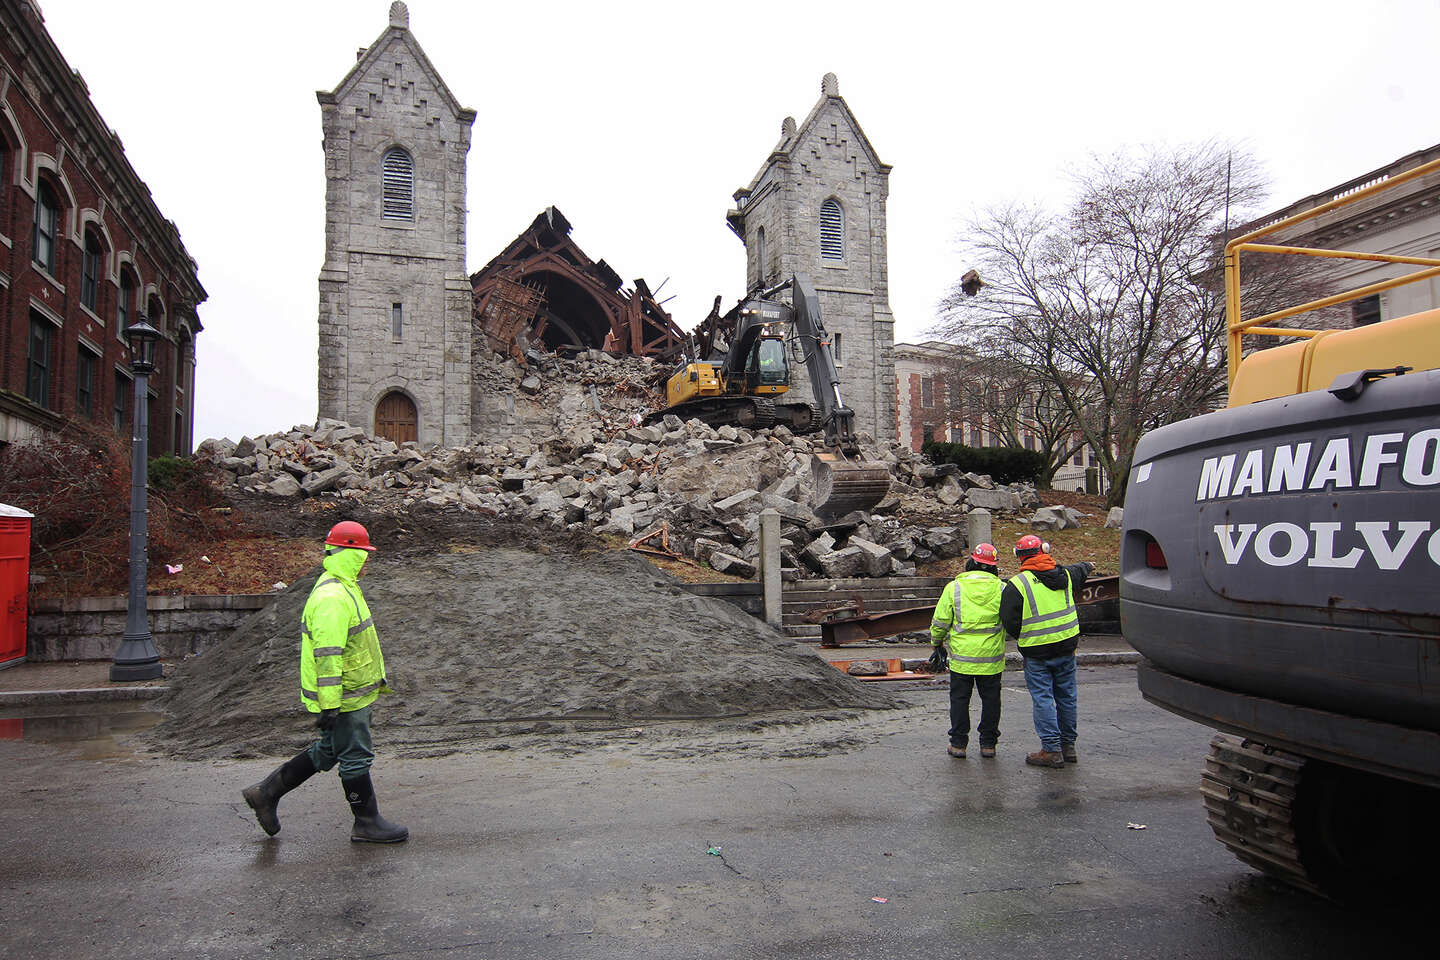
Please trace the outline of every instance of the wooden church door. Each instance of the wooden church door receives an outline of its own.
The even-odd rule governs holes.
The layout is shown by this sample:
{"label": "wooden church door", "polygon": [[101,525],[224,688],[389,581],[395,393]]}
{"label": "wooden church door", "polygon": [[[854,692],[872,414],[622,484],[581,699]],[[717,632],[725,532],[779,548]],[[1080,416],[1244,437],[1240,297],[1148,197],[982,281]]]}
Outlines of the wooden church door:
{"label": "wooden church door", "polygon": [[399,443],[418,440],[417,425],[418,419],[415,405],[409,397],[395,390],[382,397],[377,407],[375,431],[377,435]]}

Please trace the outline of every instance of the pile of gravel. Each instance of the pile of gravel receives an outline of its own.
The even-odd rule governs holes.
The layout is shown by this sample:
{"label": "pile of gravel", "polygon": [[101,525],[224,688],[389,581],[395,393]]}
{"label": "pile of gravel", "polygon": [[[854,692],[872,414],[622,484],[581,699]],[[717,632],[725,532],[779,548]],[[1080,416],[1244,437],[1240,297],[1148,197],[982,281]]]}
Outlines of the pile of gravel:
{"label": "pile of gravel", "polygon": [[[853,680],[821,661],[813,652],[726,602],[691,595],[639,557],[623,552],[504,547],[448,548],[433,555],[374,555],[360,581],[375,617],[394,694],[380,698],[375,713],[377,748],[412,753],[442,753],[474,740],[498,747],[506,736],[777,715],[822,718],[847,710],[885,709],[901,705],[891,693]],[[277,596],[276,603],[245,621],[228,639],[183,664],[163,703],[167,718],[152,732],[152,746],[170,755],[194,759],[289,755],[314,737],[312,718],[300,705],[298,690],[299,617],[314,581],[314,573]]]}

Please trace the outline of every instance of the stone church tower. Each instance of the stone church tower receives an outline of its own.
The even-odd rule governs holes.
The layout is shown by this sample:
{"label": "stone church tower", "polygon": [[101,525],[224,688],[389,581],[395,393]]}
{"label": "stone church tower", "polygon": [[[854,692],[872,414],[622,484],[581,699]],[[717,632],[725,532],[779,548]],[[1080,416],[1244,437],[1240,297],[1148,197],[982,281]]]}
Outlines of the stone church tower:
{"label": "stone church tower", "polygon": [[357,57],[356,64],[332,92],[316,92],[322,111],[326,181],[326,253],[319,279],[319,416],[341,419],[392,439],[460,445],[468,441],[470,430],[471,289],[465,269],[466,163],[475,111],[460,106],[411,33],[405,3],[391,4],[388,28]]}
{"label": "stone church tower", "polygon": [[[730,226],[744,242],[747,254],[747,292],[752,294],[788,280],[793,273],[807,273],[817,289],[825,326],[832,336],[844,402],[856,412],[856,428],[884,441],[896,437],[893,315],[888,302],[886,203],[890,165],[882,163],[839,91],[835,74],[824,75],[820,99],[800,126],[788,116],[782,124],[781,136],[751,184],[733,194],[737,206],[726,215]],[[807,370],[796,366],[792,372],[792,392],[811,399]]]}

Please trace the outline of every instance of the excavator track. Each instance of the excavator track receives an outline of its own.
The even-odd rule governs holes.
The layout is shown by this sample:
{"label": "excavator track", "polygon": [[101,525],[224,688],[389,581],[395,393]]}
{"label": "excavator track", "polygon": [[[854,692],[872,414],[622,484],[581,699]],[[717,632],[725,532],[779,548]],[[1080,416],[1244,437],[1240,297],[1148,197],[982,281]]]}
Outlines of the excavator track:
{"label": "excavator track", "polygon": [[1251,740],[1218,735],[1213,738],[1200,786],[1208,821],[1217,838],[1243,862],[1286,883],[1325,896],[1302,862],[1295,815],[1295,803],[1306,759]]}
{"label": "excavator track", "polygon": [[791,402],[777,405],[777,419],[797,435],[815,433],[822,429],[822,414],[817,404],[805,402]]}
{"label": "excavator track", "polygon": [[713,427],[732,426],[750,429],[761,429],[773,426],[776,421],[776,405],[772,399],[764,397],[715,397],[689,401],[654,412],[646,416],[642,422],[648,424],[659,422],[667,415],[672,414],[683,420],[695,418]]}
{"label": "excavator track", "polygon": [[761,429],[773,426],[776,420],[775,404],[773,400],[761,397],[751,397],[750,418],[750,422],[745,422],[746,417],[742,408],[737,425],[750,429]]}

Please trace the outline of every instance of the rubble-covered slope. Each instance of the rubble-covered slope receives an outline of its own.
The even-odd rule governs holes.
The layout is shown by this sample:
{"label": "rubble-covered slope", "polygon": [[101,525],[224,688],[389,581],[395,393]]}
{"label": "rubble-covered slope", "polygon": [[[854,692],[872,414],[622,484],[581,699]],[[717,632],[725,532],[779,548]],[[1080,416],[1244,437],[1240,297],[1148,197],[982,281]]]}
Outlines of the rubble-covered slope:
{"label": "rubble-covered slope", "polygon": [[[728,603],[689,595],[632,553],[580,549],[536,551],[500,546],[466,551],[373,556],[361,582],[379,630],[393,693],[376,705],[376,747],[409,754],[451,750],[472,741],[522,734],[781,714],[801,718],[898,705],[890,693],[851,679],[825,664],[810,651]],[[313,574],[278,596],[275,605],[250,617],[225,640],[183,664],[163,704],[167,718],[149,735],[155,748],[189,759],[288,755],[313,738],[312,717],[301,708],[298,687],[298,626]]]}
{"label": "rubble-covered slope", "polygon": [[824,448],[818,436],[796,436],[784,427],[754,431],[665,417],[662,423],[640,425],[641,416],[657,398],[645,391],[658,372],[648,360],[594,354],[567,360],[549,356],[527,371],[512,361],[497,362],[492,373],[497,391],[513,380],[509,400],[523,415],[512,434],[476,436],[470,446],[445,449],[375,439],[358,427],[331,420],[242,441],[206,440],[196,454],[216,464],[233,489],[283,502],[306,497],[332,499],[338,508],[399,516],[424,507],[523,521],[543,528],[637,537],[664,528],[675,551],[724,573],[753,578],[759,552],[758,513],[771,507],[782,517],[782,564],[787,578],[883,576],[914,573],[916,563],[958,556],[965,551],[964,513],[974,506],[1009,513],[1032,509],[1040,500],[1030,485],[997,486],[987,478],[932,464],[900,444],[861,439],[865,458],[885,464],[893,475],[891,494],[869,514],[852,514],[838,522],[824,523],[811,512],[811,458]]}

